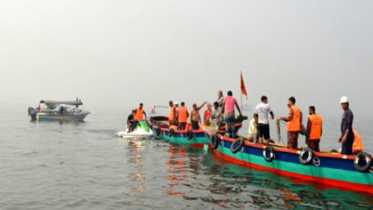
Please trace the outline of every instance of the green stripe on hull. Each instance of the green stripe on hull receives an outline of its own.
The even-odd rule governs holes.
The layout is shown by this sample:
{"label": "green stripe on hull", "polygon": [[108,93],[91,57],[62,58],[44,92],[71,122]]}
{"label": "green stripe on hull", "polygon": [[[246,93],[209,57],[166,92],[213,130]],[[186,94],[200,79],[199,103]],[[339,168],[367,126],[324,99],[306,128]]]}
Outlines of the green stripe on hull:
{"label": "green stripe on hull", "polygon": [[373,173],[363,173],[356,171],[349,171],[337,169],[328,168],[324,167],[318,167],[311,165],[304,165],[275,160],[271,162],[266,162],[262,156],[260,156],[239,152],[233,154],[230,149],[225,147],[219,146],[217,150],[224,154],[242,161],[262,166],[276,169],[280,171],[284,171],[303,175],[329,179],[369,185],[373,182]]}
{"label": "green stripe on hull", "polygon": [[171,137],[163,135],[160,135],[160,138],[164,140],[168,141],[172,143],[184,145],[197,144],[207,144],[209,143],[209,139],[206,137],[194,137],[190,140],[189,140],[185,137]]}

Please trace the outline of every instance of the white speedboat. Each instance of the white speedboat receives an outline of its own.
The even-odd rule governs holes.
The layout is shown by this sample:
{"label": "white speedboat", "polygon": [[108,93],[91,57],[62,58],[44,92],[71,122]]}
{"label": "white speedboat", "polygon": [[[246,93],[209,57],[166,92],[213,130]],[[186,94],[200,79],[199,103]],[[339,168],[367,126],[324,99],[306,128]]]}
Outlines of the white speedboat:
{"label": "white speedboat", "polygon": [[127,131],[120,131],[116,134],[118,137],[125,138],[149,138],[153,136],[153,133],[148,124],[146,121],[139,121],[136,127],[133,132],[128,132],[128,129],[125,130]]}
{"label": "white speedboat", "polygon": [[29,106],[28,113],[33,121],[51,120],[62,121],[83,121],[84,119],[90,112],[86,111],[81,107],[83,104],[81,100],[76,99],[76,101],[48,101],[42,100],[36,108],[30,107]]}

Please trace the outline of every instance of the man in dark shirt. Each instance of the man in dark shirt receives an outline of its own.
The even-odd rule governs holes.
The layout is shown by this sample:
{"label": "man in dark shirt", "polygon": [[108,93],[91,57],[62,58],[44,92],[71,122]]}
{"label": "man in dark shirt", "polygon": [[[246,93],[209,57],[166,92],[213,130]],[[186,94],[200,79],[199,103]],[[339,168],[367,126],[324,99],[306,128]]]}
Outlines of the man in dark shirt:
{"label": "man in dark shirt", "polygon": [[127,126],[128,134],[132,129],[132,127],[134,123],[134,116],[136,112],[136,110],[132,110],[132,112],[128,117],[127,122]]}
{"label": "man in dark shirt", "polygon": [[344,154],[348,155],[353,154],[352,151],[353,144],[354,138],[353,127],[353,114],[351,110],[349,108],[349,101],[347,97],[343,96],[340,101],[342,109],[344,110],[344,112],[342,116],[341,127],[341,135],[338,141],[343,144],[342,145],[342,149],[341,154]]}

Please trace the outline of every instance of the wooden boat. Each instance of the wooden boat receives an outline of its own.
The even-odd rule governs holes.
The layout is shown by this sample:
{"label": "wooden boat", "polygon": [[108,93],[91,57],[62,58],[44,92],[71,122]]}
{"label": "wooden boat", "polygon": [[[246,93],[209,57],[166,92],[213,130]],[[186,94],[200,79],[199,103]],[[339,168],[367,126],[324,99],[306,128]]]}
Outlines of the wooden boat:
{"label": "wooden boat", "polygon": [[373,171],[372,156],[366,153],[360,153],[357,155],[343,155],[336,153],[331,153],[315,152],[307,148],[300,150],[287,149],[283,146],[273,144],[266,146],[245,141],[241,138],[236,139],[224,137],[223,135],[214,133],[213,131],[205,130],[206,137],[209,137],[211,147],[216,155],[226,160],[249,167],[266,170],[282,175],[306,180],[342,189],[352,190],[373,195]]}
{"label": "wooden boat", "polygon": [[[205,135],[204,131],[212,128],[205,127],[200,124],[198,130],[192,130],[190,124],[187,125],[185,130],[174,130],[169,128],[168,117],[164,116],[154,116],[150,118],[150,124],[154,134],[161,139],[177,144],[194,147],[201,148],[205,145],[209,143],[209,139]],[[237,132],[242,126],[242,119],[241,122],[237,122],[235,126]],[[224,129],[222,126],[219,130]],[[216,131],[216,129],[213,130]]]}

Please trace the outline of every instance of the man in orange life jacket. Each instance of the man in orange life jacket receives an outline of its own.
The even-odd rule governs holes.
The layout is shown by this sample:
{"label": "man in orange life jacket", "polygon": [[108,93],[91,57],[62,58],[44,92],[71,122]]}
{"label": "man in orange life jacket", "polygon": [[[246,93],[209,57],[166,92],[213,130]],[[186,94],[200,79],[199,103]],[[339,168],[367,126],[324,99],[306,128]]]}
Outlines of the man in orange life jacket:
{"label": "man in orange life jacket", "polygon": [[170,126],[174,124],[175,124],[176,118],[176,105],[175,107],[172,101],[169,101],[170,110],[169,111],[169,124]]}
{"label": "man in orange life jacket", "polygon": [[307,136],[306,143],[310,149],[312,149],[315,151],[320,152],[319,143],[320,143],[320,139],[322,135],[322,120],[321,116],[316,114],[314,105],[309,107],[309,112],[310,116],[308,117],[307,130]]}
{"label": "man in orange life jacket", "polygon": [[184,102],[181,102],[181,106],[179,108],[177,113],[177,117],[179,124],[179,130],[185,130],[186,128],[187,120],[189,116],[189,114]]}
{"label": "man in orange life jacket", "polygon": [[295,97],[290,97],[288,101],[288,105],[289,109],[287,117],[280,117],[276,119],[278,120],[282,120],[286,122],[287,122],[287,135],[288,137],[287,148],[296,149],[298,148],[298,138],[302,124],[302,113],[300,109],[295,105],[296,101]]}
{"label": "man in orange life jacket", "polygon": [[140,121],[144,120],[143,115],[145,115],[145,121],[147,118],[147,116],[143,108],[143,103],[140,103],[139,107],[136,110],[136,112],[134,116],[134,122],[132,127],[131,132],[135,129],[138,123],[138,121]]}

